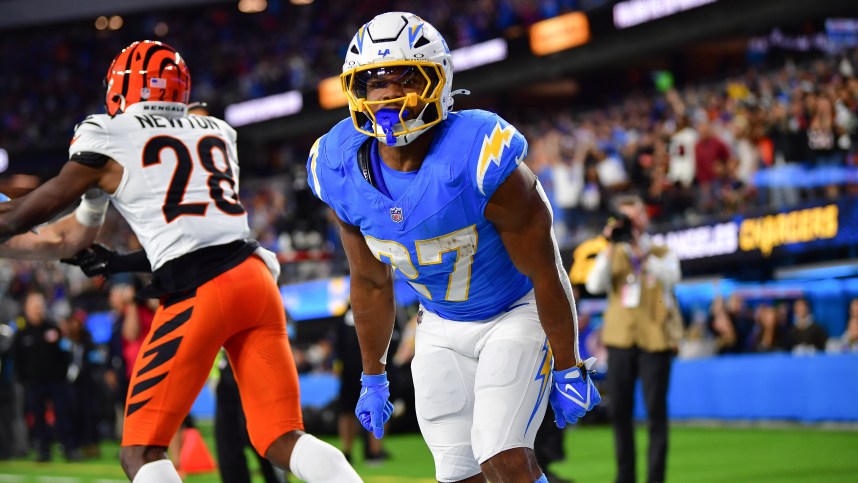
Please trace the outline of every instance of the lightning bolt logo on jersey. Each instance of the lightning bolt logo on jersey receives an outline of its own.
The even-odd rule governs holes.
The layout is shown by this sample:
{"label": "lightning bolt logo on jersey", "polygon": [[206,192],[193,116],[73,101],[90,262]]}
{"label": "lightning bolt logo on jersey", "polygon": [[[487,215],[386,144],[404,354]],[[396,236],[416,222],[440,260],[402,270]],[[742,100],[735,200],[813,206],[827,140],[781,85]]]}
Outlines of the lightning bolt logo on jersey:
{"label": "lightning bolt logo on jersey", "polygon": [[495,191],[518,166],[527,153],[527,141],[515,128],[495,114],[480,110],[452,112],[445,121],[437,125],[431,147],[414,181],[399,198],[393,201],[365,180],[356,161],[357,150],[367,137],[355,129],[350,119],[342,121],[313,145],[308,161],[311,191],[333,208],[340,220],[359,227],[371,252],[380,260],[394,267],[416,293],[425,309],[451,320],[474,321],[492,318],[533,289],[530,280],[515,269],[495,228],[484,216],[485,207]]}

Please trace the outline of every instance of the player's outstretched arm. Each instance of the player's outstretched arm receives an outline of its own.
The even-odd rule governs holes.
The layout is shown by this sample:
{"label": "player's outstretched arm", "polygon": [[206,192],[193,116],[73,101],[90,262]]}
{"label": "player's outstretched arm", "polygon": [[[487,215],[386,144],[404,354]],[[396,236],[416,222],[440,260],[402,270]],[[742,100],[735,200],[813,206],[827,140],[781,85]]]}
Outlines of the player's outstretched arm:
{"label": "player's outstretched arm", "polygon": [[99,227],[88,227],[80,224],[73,213],[58,221],[40,228],[38,233],[30,232],[13,237],[0,246],[0,257],[39,260],[54,260],[71,256],[90,245],[97,235]]}
{"label": "player's outstretched arm", "polygon": [[[98,187],[110,192],[114,191],[121,177],[121,168],[116,162],[111,162],[101,168],[94,168],[73,161],[66,163],[58,175],[24,196],[5,203],[0,203],[0,240],[5,240],[15,235],[21,234],[40,224],[47,222],[57,215],[74,202],[90,188]],[[118,176],[111,174],[117,168],[119,169]]]}
{"label": "player's outstretched arm", "polygon": [[518,270],[533,282],[539,318],[548,338],[554,357],[555,369],[567,369],[580,363],[577,338],[577,321],[569,280],[562,265],[557,247],[552,234],[552,218],[546,201],[541,194],[536,177],[525,164],[521,164],[495,191],[485,209],[485,217],[494,224],[512,261]]}
{"label": "player's outstretched arm", "polygon": [[108,205],[108,195],[99,189],[90,189],[84,196],[76,211],[51,224],[40,227],[38,232],[29,232],[13,237],[6,242],[0,245],[0,257],[39,260],[52,260],[69,257],[93,243],[103,222]]}

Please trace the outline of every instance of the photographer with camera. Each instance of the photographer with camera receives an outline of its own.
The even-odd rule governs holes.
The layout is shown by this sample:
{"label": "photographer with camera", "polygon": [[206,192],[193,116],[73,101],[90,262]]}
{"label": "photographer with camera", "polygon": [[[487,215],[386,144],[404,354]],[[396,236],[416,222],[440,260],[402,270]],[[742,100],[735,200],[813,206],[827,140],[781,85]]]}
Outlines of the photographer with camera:
{"label": "photographer with camera", "polygon": [[615,200],[616,214],[610,218],[603,232],[609,244],[598,255],[585,284],[591,294],[608,293],[602,333],[603,342],[608,349],[608,368],[607,383],[609,398],[609,410],[614,428],[618,483],[635,482],[635,452],[633,419],[636,378],[641,377],[649,421],[649,437],[647,482],[661,482],[665,480],[666,459],[668,443],[667,396],[672,356],[676,351],[682,331],[682,323],[673,293],[673,287],[681,278],[679,259],[665,246],[655,245],[646,232],[649,222],[645,206],[640,197],[624,195]]}

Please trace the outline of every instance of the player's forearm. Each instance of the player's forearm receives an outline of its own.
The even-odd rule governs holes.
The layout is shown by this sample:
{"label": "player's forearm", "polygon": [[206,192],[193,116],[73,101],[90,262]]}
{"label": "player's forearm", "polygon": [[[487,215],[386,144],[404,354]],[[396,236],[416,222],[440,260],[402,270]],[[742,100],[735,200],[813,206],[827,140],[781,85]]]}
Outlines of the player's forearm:
{"label": "player's forearm", "polygon": [[57,222],[43,227],[36,233],[30,232],[15,236],[0,246],[0,256],[20,258],[34,260],[48,260],[64,258],[71,256],[90,245],[97,235],[99,227],[86,227],[81,225],[72,214]]}
{"label": "player's forearm", "polygon": [[370,286],[353,276],[351,283],[351,303],[362,356],[363,372],[367,374],[379,374],[385,371],[386,355],[392,334],[395,315],[395,309],[392,285],[392,280],[387,284],[380,286]]}
{"label": "player's forearm", "polygon": [[553,353],[555,370],[567,369],[579,363],[580,359],[578,348],[577,325],[577,317],[574,300],[571,293],[571,284],[568,291],[564,287],[562,281],[555,277],[546,276],[534,279],[534,290],[540,322],[547,337]]}

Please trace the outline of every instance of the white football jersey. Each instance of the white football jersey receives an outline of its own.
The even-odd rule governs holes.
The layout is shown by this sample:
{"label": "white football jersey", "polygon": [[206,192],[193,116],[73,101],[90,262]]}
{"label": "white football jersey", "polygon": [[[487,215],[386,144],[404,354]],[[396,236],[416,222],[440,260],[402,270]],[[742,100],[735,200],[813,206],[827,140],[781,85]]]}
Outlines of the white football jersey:
{"label": "white football jersey", "polygon": [[124,172],[118,188],[111,195],[112,203],[128,222],[145,250],[153,271],[169,261],[204,247],[219,245],[248,238],[250,233],[246,213],[238,199],[238,169],[235,130],[223,121],[210,116],[188,115],[185,104],[158,102],[141,102],[128,107],[124,113],[111,117],[105,114],[89,116],[77,126],[69,150],[70,159],[80,153],[96,153],[114,160],[123,166]]}

